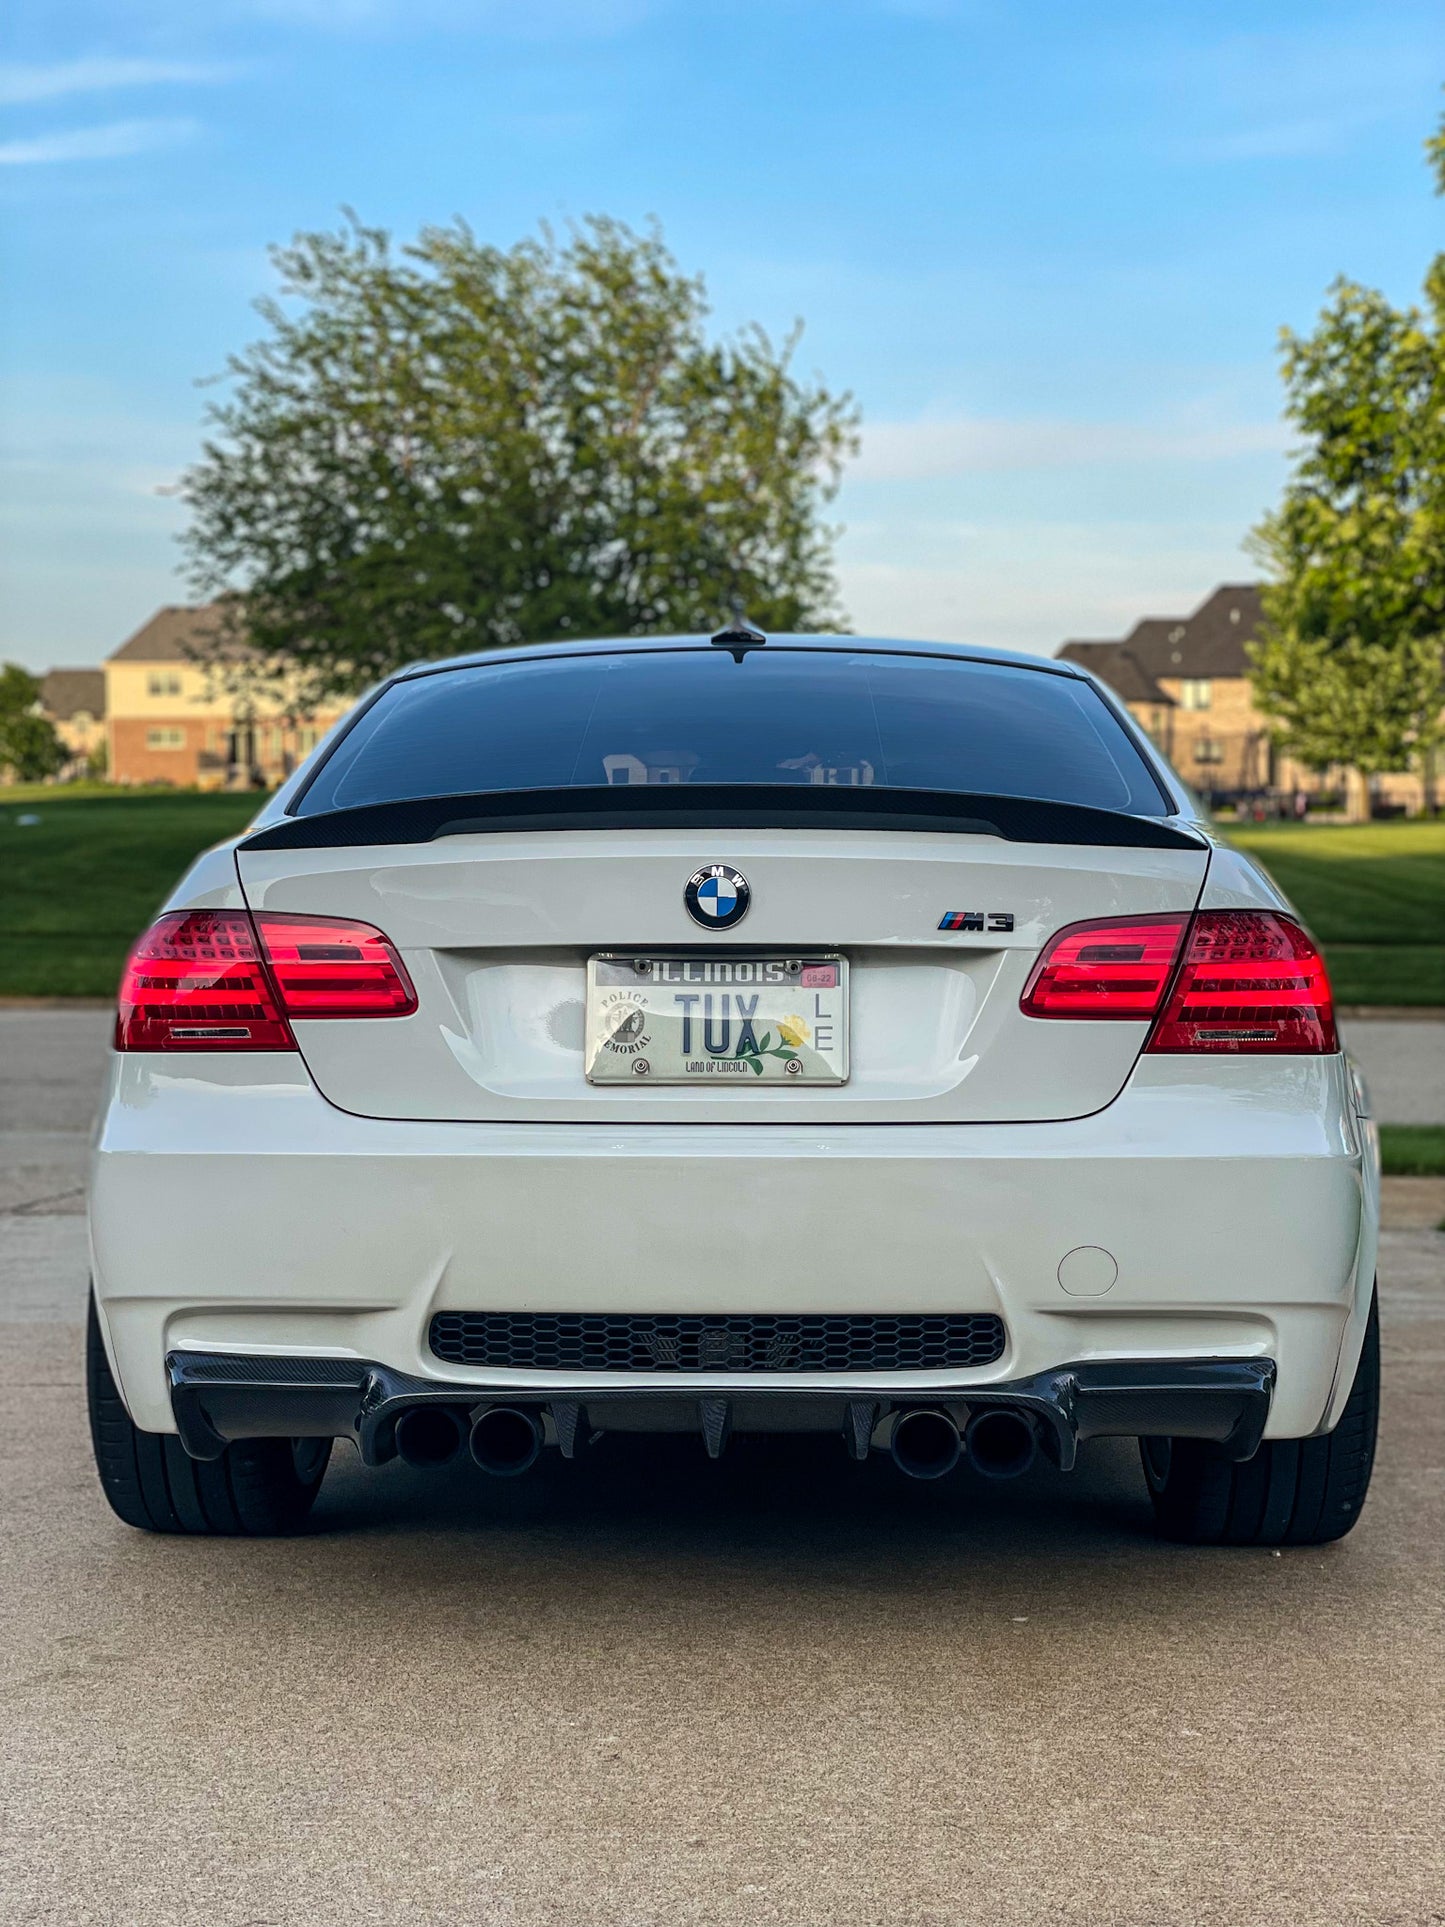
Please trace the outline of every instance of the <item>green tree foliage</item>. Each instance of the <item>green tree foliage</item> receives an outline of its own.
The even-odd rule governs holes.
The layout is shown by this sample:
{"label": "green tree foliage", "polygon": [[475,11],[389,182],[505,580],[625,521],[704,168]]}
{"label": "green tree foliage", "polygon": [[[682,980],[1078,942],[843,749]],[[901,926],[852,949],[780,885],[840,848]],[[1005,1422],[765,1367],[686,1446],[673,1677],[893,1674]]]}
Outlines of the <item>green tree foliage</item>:
{"label": "green tree foliage", "polygon": [[[1283,502],[1254,532],[1252,547],[1270,578],[1264,590],[1265,626],[1254,651],[1256,694],[1278,724],[1279,740],[1310,764],[1346,763],[1372,774],[1420,762],[1429,770],[1440,741],[1445,689],[1445,259],[1442,254],[1427,271],[1423,308],[1396,309],[1378,292],[1341,279],[1313,334],[1282,338],[1287,415],[1300,432],[1301,448]],[[1445,132],[1429,142],[1429,157],[1445,194]]]}
{"label": "green tree foliage", "polygon": [[0,664],[0,769],[11,781],[26,782],[40,781],[58,773],[69,757],[51,722],[35,710],[42,692],[39,680],[14,663]]}
{"label": "green tree foliage", "polygon": [[682,274],[660,237],[597,217],[560,242],[547,231],[506,251],[481,244],[465,225],[426,229],[405,248],[353,218],[342,232],[303,234],[273,254],[283,296],[260,304],[267,335],[229,362],[229,393],[210,410],[210,439],[180,488],[193,514],[187,540],[196,587],[208,595],[240,589],[246,633],[268,663],[301,665],[310,695],[354,689],[409,660],[536,639],[707,629],[737,603],[763,628],[821,628],[838,622],[829,530],[819,517],[857,440],[852,402],[793,373],[796,333],[779,349],[756,327],[725,343],[708,340],[703,282]]}

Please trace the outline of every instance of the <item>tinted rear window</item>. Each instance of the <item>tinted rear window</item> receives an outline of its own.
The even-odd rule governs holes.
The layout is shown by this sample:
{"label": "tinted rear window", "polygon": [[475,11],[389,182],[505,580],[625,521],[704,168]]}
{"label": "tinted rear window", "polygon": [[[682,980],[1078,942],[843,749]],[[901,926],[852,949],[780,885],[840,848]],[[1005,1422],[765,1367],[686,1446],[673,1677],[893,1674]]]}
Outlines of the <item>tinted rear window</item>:
{"label": "tinted rear window", "polygon": [[298,806],[302,815],[400,800],[480,792],[637,784],[772,784],[874,786],[1018,796],[1158,816],[1168,804],[1131,739],[1090,684],[1054,674],[958,659],[773,647],[736,662],[724,650],[674,650],[487,663],[396,683],[361,717],[320,770]]}

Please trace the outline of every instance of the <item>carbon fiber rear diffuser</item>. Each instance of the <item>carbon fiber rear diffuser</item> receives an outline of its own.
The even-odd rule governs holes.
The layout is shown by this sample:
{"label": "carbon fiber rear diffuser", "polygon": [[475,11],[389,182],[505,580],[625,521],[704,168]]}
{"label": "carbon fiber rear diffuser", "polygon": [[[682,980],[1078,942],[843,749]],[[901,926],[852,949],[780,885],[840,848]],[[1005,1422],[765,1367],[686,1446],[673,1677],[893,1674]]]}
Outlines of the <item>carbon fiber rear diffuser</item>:
{"label": "carbon fiber rear diffuser", "polygon": [[366,1464],[377,1465],[395,1456],[395,1425],[402,1412],[419,1405],[442,1404],[471,1420],[490,1406],[517,1406],[549,1418],[549,1436],[570,1459],[590,1426],[605,1427],[607,1405],[641,1400],[670,1407],[678,1430],[695,1425],[713,1459],[724,1451],[738,1404],[748,1407],[749,1429],[764,1430],[767,1406],[823,1401],[837,1408],[837,1424],[854,1459],[866,1459],[878,1420],[890,1413],[924,1406],[945,1408],[957,1417],[987,1409],[1022,1409],[1037,1421],[1045,1453],[1062,1470],[1072,1469],[1080,1440],[1100,1436],[1190,1437],[1214,1441],[1233,1460],[1252,1457],[1264,1432],[1277,1369],[1270,1359],[1238,1359],[1070,1364],[1035,1376],[1003,1382],[867,1386],[848,1379],[827,1387],[755,1384],[645,1381],[605,1386],[549,1382],[484,1384],[423,1379],[360,1360],[174,1351],[167,1358],[172,1407],[181,1441],[192,1458],[215,1459],[233,1439],[266,1436],[352,1438]]}

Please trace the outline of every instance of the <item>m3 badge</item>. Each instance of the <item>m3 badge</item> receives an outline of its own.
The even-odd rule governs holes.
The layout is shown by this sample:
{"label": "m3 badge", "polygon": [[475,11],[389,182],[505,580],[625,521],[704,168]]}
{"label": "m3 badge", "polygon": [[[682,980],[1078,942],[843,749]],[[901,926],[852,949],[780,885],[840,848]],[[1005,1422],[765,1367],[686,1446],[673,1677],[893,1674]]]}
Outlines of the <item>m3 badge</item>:
{"label": "m3 badge", "polygon": [[995,933],[1012,932],[1015,926],[1014,913],[963,911],[947,911],[940,920],[938,929],[948,931],[985,932]]}

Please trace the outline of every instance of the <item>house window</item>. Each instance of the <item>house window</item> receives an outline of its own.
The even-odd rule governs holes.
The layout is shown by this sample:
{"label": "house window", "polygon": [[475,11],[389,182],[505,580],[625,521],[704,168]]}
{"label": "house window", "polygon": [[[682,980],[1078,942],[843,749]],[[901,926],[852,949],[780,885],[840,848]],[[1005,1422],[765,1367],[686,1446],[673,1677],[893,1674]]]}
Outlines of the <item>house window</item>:
{"label": "house window", "polygon": [[177,727],[152,727],[146,731],[146,749],[167,751],[184,749],[186,740],[185,730]]}
{"label": "house window", "polygon": [[1206,710],[1211,707],[1212,697],[1212,685],[1210,679],[1195,679],[1185,678],[1181,684],[1181,704],[1187,710]]}
{"label": "house window", "polygon": [[1205,765],[1220,765],[1223,760],[1223,747],[1217,740],[1207,737],[1200,737],[1193,746],[1193,757],[1196,764]]}
{"label": "house window", "polygon": [[179,696],[181,692],[181,678],[178,672],[157,672],[149,674],[147,685],[149,695],[153,697],[164,697]]}

